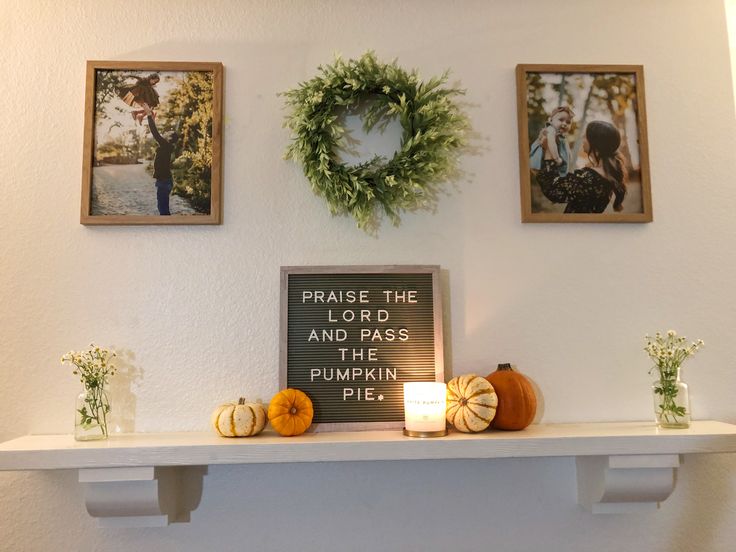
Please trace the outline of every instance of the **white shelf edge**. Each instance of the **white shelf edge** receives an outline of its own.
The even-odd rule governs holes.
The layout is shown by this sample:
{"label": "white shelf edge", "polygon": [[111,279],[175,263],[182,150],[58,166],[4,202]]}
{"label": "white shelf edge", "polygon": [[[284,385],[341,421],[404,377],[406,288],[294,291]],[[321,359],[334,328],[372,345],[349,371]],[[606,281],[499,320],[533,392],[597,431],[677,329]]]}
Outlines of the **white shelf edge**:
{"label": "white shelf edge", "polygon": [[76,442],[71,435],[41,435],[20,437],[0,444],[0,470],[36,470],[79,469],[80,481],[85,486],[88,511],[104,526],[164,526],[174,521],[186,521],[201,499],[202,479],[208,465],[307,462],[554,457],[576,457],[578,502],[593,513],[633,512],[654,508],[674,490],[675,472],[681,454],[736,452],[736,425],[713,421],[696,421],[686,430],[659,430],[650,422],[555,424],[534,425],[520,432],[491,431],[478,434],[452,433],[446,437],[431,439],[407,438],[399,431],[315,433],[286,438],[267,432],[255,437],[240,439],[226,439],[209,432],[192,432],[113,435],[106,441]]}
{"label": "white shelf edge", "polygon": [[686,430],[660,430],[649,422],[559,424],[536,424],[520,432],[489,431],[477,434],[450,433],[447,437],[428,439],[406,437],[396,430],[358,432],[314,433],[288,438],[265,432],[255,437],[236,439],[220,437],[211,432],[185,432],[112,435],[107,441],[76,442],[71,435],[31,435],[0,443],[0,470],[32,470],[112,467],[169,466],[266,463],[395,460],[500,458],[736,452],[736,425],[713,421],[696,421]]}

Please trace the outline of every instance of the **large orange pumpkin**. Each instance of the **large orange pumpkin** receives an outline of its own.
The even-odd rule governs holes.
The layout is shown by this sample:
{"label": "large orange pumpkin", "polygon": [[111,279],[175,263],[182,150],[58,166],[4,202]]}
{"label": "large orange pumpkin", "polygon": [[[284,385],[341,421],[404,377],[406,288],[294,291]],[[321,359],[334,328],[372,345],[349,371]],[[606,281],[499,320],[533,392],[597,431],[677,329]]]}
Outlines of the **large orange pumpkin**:
{"label": "large orange pumpkin", "polygon": [[532,386],[528,379],[520,373],[513,371],[510,364],[499,364],[497,370],[486,377],[495,390],[498,397],[498,404],[496,414],[491,423],[491,428],[505,430],[521,430],[527,427],[533,420],[536,414],[537,400]]}
{"label": "large orange pumpkin", "polygon": [[303,392],[297,389],[289,388],[278,392],[272,399],[269,405],[268,412],[268,417],[273,428],[282,436],[293,436],[300,435],[306,431],[311,424],[314,412],[312,403],[309,397]]}

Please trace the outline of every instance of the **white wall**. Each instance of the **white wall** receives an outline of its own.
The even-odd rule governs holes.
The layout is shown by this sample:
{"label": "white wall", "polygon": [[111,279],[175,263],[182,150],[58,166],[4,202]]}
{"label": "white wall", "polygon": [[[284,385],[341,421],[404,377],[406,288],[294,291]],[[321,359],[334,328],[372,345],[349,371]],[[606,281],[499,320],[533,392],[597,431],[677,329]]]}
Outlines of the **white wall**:
{"label": "white wall", "polygon": [[[736,301],[734,138],[736,129],[723,1],[650,0],[486,1],[262,1],[54,2],[1,0],[0,25],[4,48],[0,65],[2,200],[0,238],[0,441],[29,433],[69,433],[77,383],[58,357],[93,340],[130,351],[129,372],[115,383],[120,429],[140,431],[206,429],[209,412],[221,400],[242,394],[267,399],[277,390],[279,265],[439,263],[445,271],[447,360],[451,372],[489,371],[500,360],[517,363],[543,390],[543,422],[651,419],[648,362],[642,350],[642,334],[672,327],[707,344],[686,368],[695,417],[736,422],[733,341]],[[86,514],[74,473],[0,473],[0,550],[299,550],[310,551],[386,550],[729,551],[736,536],[736,457],[686,457],[674,494],[657,513],[627,517],[590,516],[576,507],[573,459],[415,462],[215,467],[206,478],[204,497],[190,524],[155,530],[100,530]],[[449,67],[465,89],[481,153],[462,160],[469,178],[440,203],[437,213],[408,214],[399,229],[385,224],[377,238],[360,233],[349,218],[332,218],[293,163],[280,159],[287,141],[279,93],[308,77],[336,51],[353,58],[368,49],[431,77]],[[216,227],[85,227],[78,224],[85,64],[86,59],[223,61],[225,68],[224,225]],[[645,65],[655,223],[643,225],[520,224],[514,70],[516,63],[628,63]]]}

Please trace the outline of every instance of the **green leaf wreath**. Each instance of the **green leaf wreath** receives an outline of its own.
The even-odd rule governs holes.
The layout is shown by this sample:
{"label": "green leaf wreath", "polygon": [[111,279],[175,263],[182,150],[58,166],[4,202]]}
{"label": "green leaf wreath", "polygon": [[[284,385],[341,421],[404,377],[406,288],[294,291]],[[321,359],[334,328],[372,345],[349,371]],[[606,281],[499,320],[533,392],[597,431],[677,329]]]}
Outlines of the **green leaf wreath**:
{"label": "green leaf wreath", "polygon": [[[292,131],[292,142],[286,151],[285,157],[301,163],[315,193],[324,196],[332,214],[352,214],[360,228],[365,229],[376,223],[380,214],[379,205],[396,226],[400,221],[399,212],[422,208],[431,210],[435,206],[440,185],[455,173],[458,159],[469,125],[468,120],[452,98],[465,93],[460,89],[443,87],[449,73],[422,83],[415,69],[409,73],[398,66],[395,60],[387,64],[378,61],[373,52],[368,52],[359,59],[344,61],[338,57],[332,65],[320,66],[318,75],[284,94],[289,111],[284,126]],[[366,104],[363,126],[366,133],[375,128],[383,130],[393,117],[398,117],[403,130],[399,149],[389,161],[379,156],[361,164],[349,166],[338,161],[337,152],[346,149],[348,137],[339,117],[340,109],[354,109]]]}

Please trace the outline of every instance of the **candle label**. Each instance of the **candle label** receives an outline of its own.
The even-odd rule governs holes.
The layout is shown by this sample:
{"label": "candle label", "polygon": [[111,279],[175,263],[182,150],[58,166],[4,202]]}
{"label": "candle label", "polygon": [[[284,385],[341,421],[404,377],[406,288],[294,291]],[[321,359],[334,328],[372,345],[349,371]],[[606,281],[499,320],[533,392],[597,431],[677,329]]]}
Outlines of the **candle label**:
{"label": "candle label", "polygon": [[406,402],[407,405],[415,406],[419,408],[431,408],[436,407],[444,403],[439,400],[414,399],[407,399]]}
{"label": "candle label", "polygon": [[416,381],[443,381],[441,306],[438,281],[439,267],[286,267],[282,269],[281,358],[281,386],[299,388],[311,397],[315,410],[314,422],[318,424],[353,424],[357,427],[371,427],[370,423],[396,422],[398,428],[404,420],[403,382]]}

